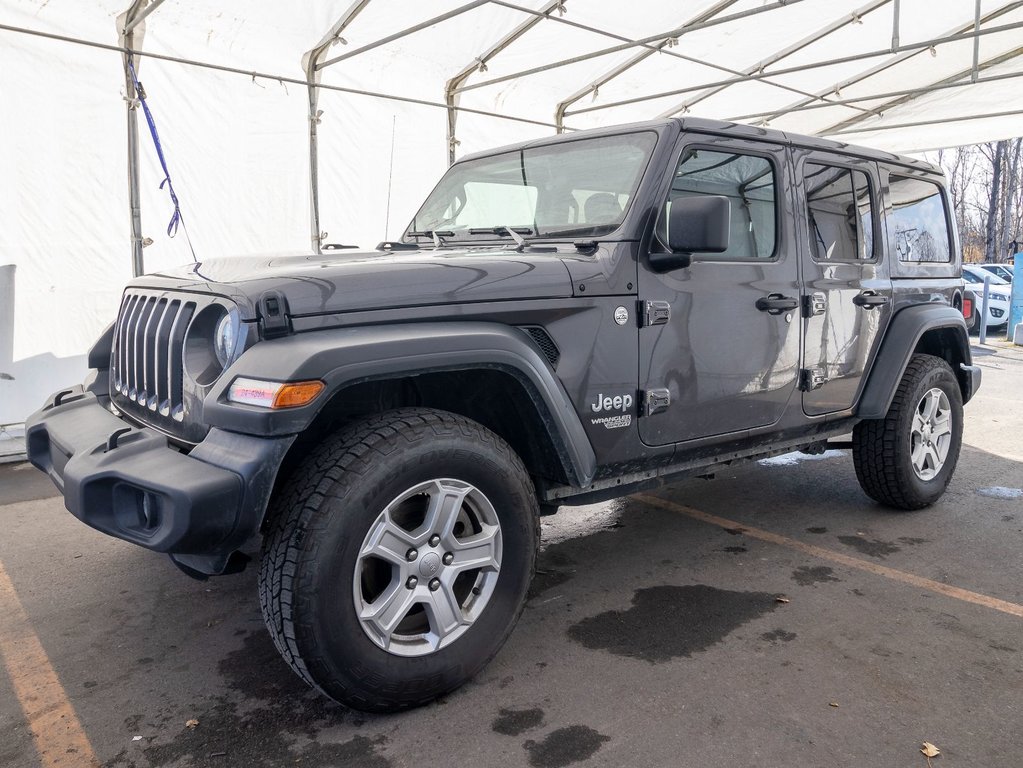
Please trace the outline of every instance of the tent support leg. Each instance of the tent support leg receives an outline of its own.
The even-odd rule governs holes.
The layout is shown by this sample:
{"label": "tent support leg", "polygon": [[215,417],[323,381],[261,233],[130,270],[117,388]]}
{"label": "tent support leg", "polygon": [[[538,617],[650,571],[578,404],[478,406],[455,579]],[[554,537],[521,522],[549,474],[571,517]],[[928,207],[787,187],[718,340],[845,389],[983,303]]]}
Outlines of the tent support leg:
{"label": "tent support leg", "polygon": [[[125,80],[125,92],[127,127],[127,157],[131,246],[131,259],[133,276],[144,274],[144,268],[139,165],[139,139],[137,117],[137,103],[134,86],[129,70],[130,54],[122,53],[122,57]],[[127,10],[118,17],[116,22],[120,47],[131,50],[137,50],[141,48],[144,31],[143,19],[164,0],[157,0],[147,9],[150,0],[134,0]]]}
{"label": "tent support leg", "polygon": [[341,35],[344,30],[370,2],[370,0],[354,0],[338,20],[327,32],[315,47],[305,53],[302,59],[303,69],[306,75],[308,102],[310,172],[309,176],[311,241],[313,250],[318,254],[322,252],[322,245],[326,234],[320,229],[318,158],[318,127],[322,113],[318,108],[321,74],[321,62],[328,49],[337,44],[348,44]]}

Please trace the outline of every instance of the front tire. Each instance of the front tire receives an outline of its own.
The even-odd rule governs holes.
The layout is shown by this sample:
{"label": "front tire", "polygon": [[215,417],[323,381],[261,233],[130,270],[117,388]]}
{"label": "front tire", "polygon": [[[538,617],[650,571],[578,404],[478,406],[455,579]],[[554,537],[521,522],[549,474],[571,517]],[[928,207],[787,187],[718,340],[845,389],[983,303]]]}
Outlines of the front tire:
{"label": "front tire", "polygon": [[917,354],[911,358],[886,416],[881,419],[860,421],[853,431],[853,457],[857,477],[862,488],[870,497],[887,506],[903,510],[916,510],[931,505],[942,496],[954,472],[961,447],[963,420],[962,395],[955,377],[946,360],[929,355]]}
{"label": "front tire", "polygon": [[520,459],[502,439],[471,419],[430,409],[404,409],[383,413],[350,426],[306,457],[274,504],[260,567],[260,597],[265,622],[278,650],[297,674],[329,697],[364,711],[396,711],[426,703],[469,681],[499,650],[520,616],[534,569],[539,537],[538,511],[534,487]]}

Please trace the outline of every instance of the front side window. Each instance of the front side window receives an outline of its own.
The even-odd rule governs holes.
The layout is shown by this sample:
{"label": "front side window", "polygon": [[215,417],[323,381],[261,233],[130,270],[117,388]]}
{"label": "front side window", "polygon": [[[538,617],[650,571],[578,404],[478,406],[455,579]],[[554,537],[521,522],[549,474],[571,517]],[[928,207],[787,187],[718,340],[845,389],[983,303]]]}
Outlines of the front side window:
{"label": "front side window", "polygon": [[688,147],[683,153],[674,175],[667,203],[658,223],[658,235],[662,242],[666,242],[667,214],[673,201],[680,198],[702,195],[719,195],[727,198],[730,205],[730,233],[728,250],[710,257],[715,260],[744,259],[769,259],[774,255],[776,244],[776,184],[774,167],[768,159],[760,156]]}
{"label": "front side window", "polygon": [[451,240],[498,234],[505,228],[513,228],[523,235],[585,237],[608,234],[621,225],[638,186],[657,138],[651,131],[553,143],[463,162],[452,166],[416,215],[407,234],[433,232]]}
{"label": "front side window", "polygon": [[804,171],[804,185],[806,197],[811,256],[818,261],[848,261],[871,260],[874,256],[874,220],[869,181],[865,172],[807,162]]}
{"label": "front side window", "polygon": [[891,176],[889,183],[892,208],[890,231],[894,234],[896,251],[901,262],[937,262],[946,263],[951,260],[950,229],[946,209],[940,188],[936,183],[913,178]]}

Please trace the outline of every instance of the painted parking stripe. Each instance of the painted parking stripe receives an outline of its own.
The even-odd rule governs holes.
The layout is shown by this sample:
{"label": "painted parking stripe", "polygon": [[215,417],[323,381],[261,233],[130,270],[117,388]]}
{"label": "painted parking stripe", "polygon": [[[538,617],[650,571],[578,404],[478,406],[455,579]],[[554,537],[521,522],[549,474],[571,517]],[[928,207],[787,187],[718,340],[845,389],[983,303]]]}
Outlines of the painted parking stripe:
{"label": "painted parking stripe", "polygon": [[634,498],[646,504],[681,514],[706,523],[730,530],[740,530],[744,535],[791,549],[816,557],[924,589],[955,599],[989,608],[1023,619],[1023,606],[919,576],[847,555],[843,553],[805,543],[794,539],[713,515],[651,495],[641,494]]}
{"label": "painted parking stripe", "polygon": [[90,766],[99,766],[99,762],[71,704],[38,638],[33,629],[2,563],[0,563],[0,616],[4,617],[0,625],[0,654],[32,734],[34,743],[43,768]]}

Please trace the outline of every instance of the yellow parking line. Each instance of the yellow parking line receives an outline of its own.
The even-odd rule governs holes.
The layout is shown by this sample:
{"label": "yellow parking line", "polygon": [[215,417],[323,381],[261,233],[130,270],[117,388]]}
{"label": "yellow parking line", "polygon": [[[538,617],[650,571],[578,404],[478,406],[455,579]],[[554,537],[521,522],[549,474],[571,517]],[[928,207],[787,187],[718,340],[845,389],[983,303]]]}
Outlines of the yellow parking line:
{"label": "yellow parking line", "polygon": [[633,497],[644,503],[684,515],[709,524],[732,530],[740,529],[744,535],[801,552],[822,559],[834,562],[959,600],[989,608],[1018,617],[1023,618],[1023,606],[946,584],[824,548],[812,545],[777,534],[713,515],[654,496],[642,494]]}
{"label": "yellow parking line", "polygon": [[70,702],[40,642],[33,629],[2,563],[0,563],[0,642],[0,653],[33,736],[34,743],[43,768],[81,766],[98,766],[99,762]]}

